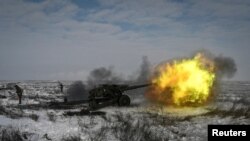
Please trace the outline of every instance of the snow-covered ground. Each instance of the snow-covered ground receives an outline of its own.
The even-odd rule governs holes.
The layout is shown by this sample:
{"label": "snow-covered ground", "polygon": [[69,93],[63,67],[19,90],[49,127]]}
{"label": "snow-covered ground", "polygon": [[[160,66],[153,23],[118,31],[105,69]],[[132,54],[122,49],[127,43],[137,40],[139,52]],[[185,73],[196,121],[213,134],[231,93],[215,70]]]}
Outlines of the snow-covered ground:
{"label": "snow-covered ground", "polygon": [[[141,94],[143,90],[130,91],[129,94],[132,100],[131,106],[127,107],[107,107],[85,115],[69,115],[68,112],[80,113],[81,109],[86,107],[86,104],[66,108],[51,106],[48,103],[52,101],[63,101],[63,96],[60,92],[57,82],[50,81],[27,81],[18,83],[24,90],[23,103],[19,106],[15,91],[9,90],[4,90],[0,91],[0,95],[8,97],[0,100],[0,136],[8,137],[8,135],[19,134],[22,140],[40,141],[54,140],[59,141],[63,140],[67,141],[72,140],[88,140],[92,141],[105,140],[155,140],[190,140],[194,141],[207,140],[207,124],[250,124],[250,82],[224,82],[221,87],[214,102],[208,105],[201,107],[184,107],[180,108],[155,105],[148,103]],[[4,86],[10,82],[5,81],[1,81],[0,86]],[[67,87],[73,82],[63,82]]]}

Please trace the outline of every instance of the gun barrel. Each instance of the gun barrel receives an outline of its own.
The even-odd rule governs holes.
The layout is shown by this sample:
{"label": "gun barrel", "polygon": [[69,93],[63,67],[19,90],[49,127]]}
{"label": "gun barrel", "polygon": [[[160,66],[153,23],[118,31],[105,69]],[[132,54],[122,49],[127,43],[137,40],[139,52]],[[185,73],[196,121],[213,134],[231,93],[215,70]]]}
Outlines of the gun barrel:
{"label": "gun barrel", "polygon": [[123,89],[123,91],[126,91],[140,88],[147,87],[153,84],[150,83],[148,84],[137,85],[131,86],[126,87],[128,88]]}

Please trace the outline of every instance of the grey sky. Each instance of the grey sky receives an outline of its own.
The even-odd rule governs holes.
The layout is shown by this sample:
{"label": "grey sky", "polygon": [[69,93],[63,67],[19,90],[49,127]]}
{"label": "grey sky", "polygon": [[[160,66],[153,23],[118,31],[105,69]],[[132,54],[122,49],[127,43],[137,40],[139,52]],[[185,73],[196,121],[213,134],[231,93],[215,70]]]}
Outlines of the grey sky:
{"label": "grey sky", "polygon": [[0,80],[31,80],[35,79],[84,80],[90,71],[95,68],[105,66],[114,66],[116,71],[125,75],[133,74],[140,66],[142,56],[148,56],[149,60],[154,64],[173,58],[188,56],[197,50],[205,49],[217,55],[221,54],[232,57],[239,68],[233,80],[250,80],[250,67],[249,63],[250,41],[250,0],[244,0],[162,0],[66,0],[0,0]]}

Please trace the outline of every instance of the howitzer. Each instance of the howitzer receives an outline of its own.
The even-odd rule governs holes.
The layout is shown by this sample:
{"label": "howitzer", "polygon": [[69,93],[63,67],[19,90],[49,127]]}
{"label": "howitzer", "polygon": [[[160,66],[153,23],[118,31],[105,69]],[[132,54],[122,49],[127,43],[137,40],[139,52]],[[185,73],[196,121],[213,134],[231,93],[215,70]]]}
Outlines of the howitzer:
{"label": "howitzer", "polygon": [[102,85],[100,85],[100,86],[89,91],[89,95],[88,99],[89,103],[89,107],[92,109],[95,109],[103,107],[110,105],[114,105],[117,104],[120,106],[126,106],[130,105],[130,99],[128,95],[122,94],[126,91],[146,87],[152,85],[152,84],[135,85],[131,86],[127,85],[106,84]]}

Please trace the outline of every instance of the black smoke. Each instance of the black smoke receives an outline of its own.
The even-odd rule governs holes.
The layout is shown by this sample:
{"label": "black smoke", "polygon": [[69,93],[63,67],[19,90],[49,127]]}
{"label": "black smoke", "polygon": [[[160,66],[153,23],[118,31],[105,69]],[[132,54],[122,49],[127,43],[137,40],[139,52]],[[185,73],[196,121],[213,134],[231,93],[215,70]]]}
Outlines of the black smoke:
{"label": "black smoke", "polygon": [[91,88],[100,84],[121,84],[140,83],[146,83],[149,79],[151,71],[151,66],[147,56],[143,56],[142,58],[142,62],[139,69],[138,70],[135,75],[135,76],[128,78],[124,78],[119,75],[114,71],[113,67],[106,68],[104,67],[97,68],[91,71],[88,77],[87,84],[88,88]]}
{"label": "black smoke", "polygon": [[67,90],[67,100],[72,101],[83,100],[87,99],[88,95],[88,91],[86,90],[86,86],[81,82],[83,81],[76,81],[72,83]]}
{"label": "black smoke", "polygon": [[216,70],[219,76],[230,78],[232,78],[237,71],[237,67],[235,61],[233,59],[229,57],[225,57],[221,55],[220,55],[216,57],[215,56],[214,60],[216,68]]}
{"label": "black smoke", "polygon": [[101,68],[97,68],[91,71],[88,77],[87,84],[89,89],[90,88],[91,88],[100,84],[108,84],[117,83],[115,84],[125,82],[125,80],[121,77],[116,74],[113,69],[113,67],[106,68],[104,67],[99,67]]}
{"label": "black smoke", "polygon": [[226,56],[221,55],[223,54],[217,55],[216,55],[207,50],[201,50],[196,52],[193,54],[201,53],[207,58],[213,61],[215,66],[216,71],[215,69],[217,75],[219,78],[219,79],[227,77],[225,78],[232,78],[235,74],[237,71],[237,66],[233,58]]}

